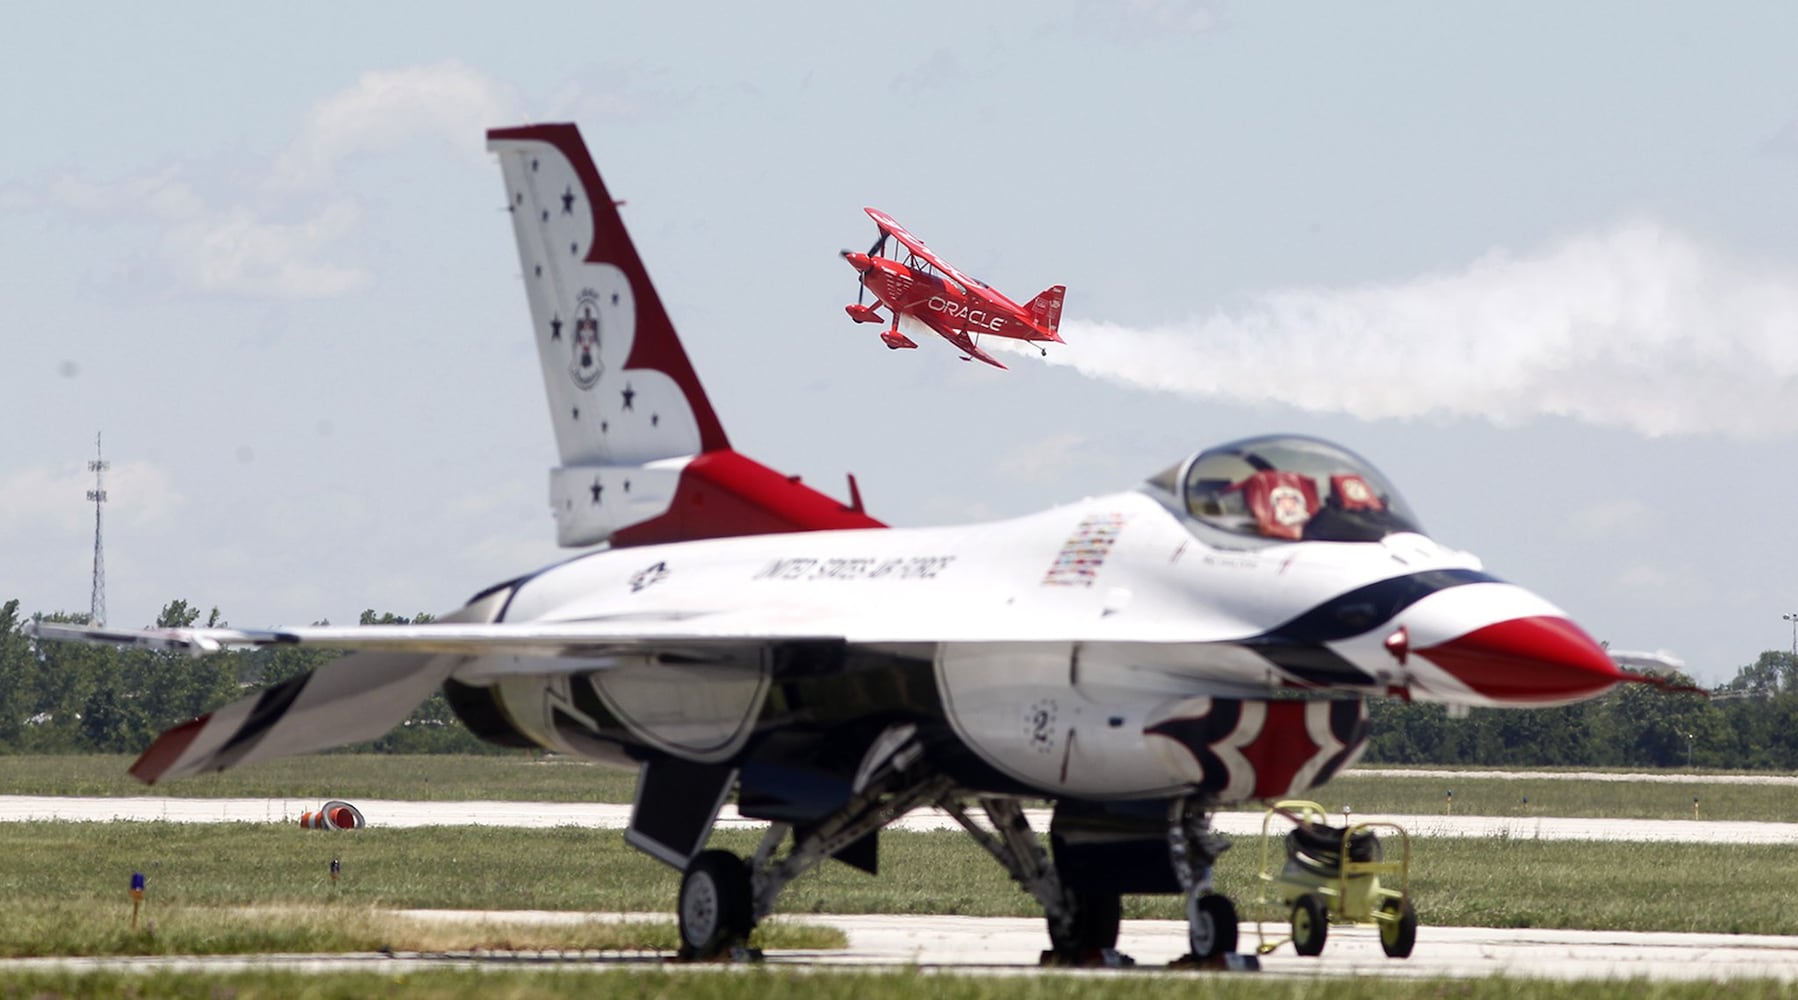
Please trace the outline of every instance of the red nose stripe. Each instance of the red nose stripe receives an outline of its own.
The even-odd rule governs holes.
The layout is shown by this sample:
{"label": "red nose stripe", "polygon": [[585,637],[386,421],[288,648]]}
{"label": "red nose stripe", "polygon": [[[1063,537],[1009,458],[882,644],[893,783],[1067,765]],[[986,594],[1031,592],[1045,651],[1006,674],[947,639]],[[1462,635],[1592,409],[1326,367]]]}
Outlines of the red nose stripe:
{"label": "red nose stripe", "polygon": [[1602,648],[1574,623],[1561,617],[1537,616],[1510,620],[1487,626],[1439,645],[1414,651],[1482,695],[1500,702],[1527,703],[1567,701],[1598,694],[1626,678]]}

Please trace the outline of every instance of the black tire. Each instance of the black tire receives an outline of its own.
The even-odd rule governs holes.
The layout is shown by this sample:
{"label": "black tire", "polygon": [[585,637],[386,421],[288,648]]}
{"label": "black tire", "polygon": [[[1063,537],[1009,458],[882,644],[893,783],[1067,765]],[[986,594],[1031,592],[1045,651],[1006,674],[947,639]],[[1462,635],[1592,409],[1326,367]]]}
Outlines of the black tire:
{"label": "black tire", "polygon": [[727,953],[731,948],[745,943],[753,926],[753,900],[748,868],[740,858],[725,850],[705,850],[695,857],[684,873],[679,893],[678,910],[682,958],[690,960],[708,960]]}
{"label": "black tire", "polygon": [[1073,919],[1067,936],[1058,935],[1052,921],[1049,928],[1052,948],[1059,959],[1076,964],[1092,961],[1101,950],[1116,947],[1121,920],[1121,895],[1116,893],[1091,892],[1072,894],[1071,903]]}
{"label": "black tire", "polygon": [[1237,950],[1239,936],[1239,917],[1233,902],[1225,895],[1209,893],[1198,897],[1188,906],[1189,944],[1193,957],[1203,960],[1233,953]]}
{"label": "black tire", "polygon": [[1327,907],[1322,898],[1315,894],[1308,893],[1300,896],[1295,902],[1291,912],[1292,941],[1296,952],[1302,956],[1318,956],[1323,951],[1328,933],[1328,922]]}
{"label": "black tire", "polygon": [[1389,958],[1409,958],[1414,948],[1419,921],[1414,908],[1408,899],[1402,900],[1388,899],[1381,902],[1380,910],[1396,919],[1379,922],[1379,932],[1382,949]]}

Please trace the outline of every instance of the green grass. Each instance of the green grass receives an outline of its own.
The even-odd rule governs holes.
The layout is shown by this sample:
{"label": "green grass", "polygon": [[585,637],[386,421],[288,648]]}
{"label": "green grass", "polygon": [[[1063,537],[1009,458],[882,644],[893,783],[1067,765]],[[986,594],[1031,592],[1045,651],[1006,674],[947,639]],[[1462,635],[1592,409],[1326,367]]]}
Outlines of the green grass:
{"label": "green grass", "polygon": [[[678,874],[625,845],[619,832],[570,827],[542,830],[464,827],[323,832],[278,824],[0,823],[0,955],[131,951],[367,950],[400,941],[403,928],[368,929],[355,922],[374,911],[415,908],[673,912]],[[1798,915],[1783,892],[1748,888],[1798,885],[1798,853],[1781,846],[1601,844],[1500,839],[1422,839],[1414,844],[1413,893],[1425,924],[1798,935]],[[1035,917],[1040,911],[975,844],[959,833],[890,833],[881,837],[881,877],[871,877],[833,862],[795,882],[780,899],[780,914],[891,912]],[[1246,838],[1219,863],[1218,886],[1246,904],[1257,895],[1258,842]],[[133,870],[146,873],[150,888],[141,920],[158,922],[153,942],[126,935],[131,909],[126,890]],[[1129,917],[1180,918],[1176,898],[1144,896],[1125,901]],[[246,910],[295,925],[228,934]],[[749,831],[726,831],[713,844],[746,854],[758,838]],[[577,936],[534,947],[600,947]],[[1282,918],[1281,912],[1245,906],[1245,917]],[[328,875],[331,857],[342,860],[342,879],[334,885]],[[633,945],[662,948],[667,936]]]}
{"label": "green grass", "polygon": [[631,802],[636,773],[580,761],[542,758],[522,751],[501,756],[321,754],[285,759],[149,787],[127,774],[133,757],[128,755],[0,755],[0,794],[16,795],[233,797],[452,800]]}
{"label": "green grass", "polygon": [[[671,953],[679,946],[674,918],[660,921],[586,920],[565,925],[507,920],[503,915],[481,920],[449,921],[422,919],[382,909],[336,902],[245,907],[157,905],[144,908],[135,927],[130,921],[130,907],[86,901],[29,901],[12,907],[0,932],[0,957],[150,955],[220,955],[296,953],[444,952],[544,952]],[[750,944],[769,949],[842,949],[848,941],[838,929],[776,918],[757,928]]]}
{"label": "green grass", "polygon": [[[246,797],[311,799],[499,800],[626,803],[632,800],[635,774],[586,762],[538,758],[522,752],[516,755],[472,757],[448,755],[317,755],[277,761],[147,788],[126,774],[131,757],[120,755],[0,756],[0,794],[109,796],[154,794],[188,797]],[[1693,796],[1699,797],[1701,819],[1791,822],[1790,802],[1798,789],[1756,785],[1483,778],[1359,777],[1352,772],[1309,794],[1335,813],[1347,804],[1359,813],[1443,814],[1450,790],[1456,815],[1691,819]]]}
{"label": "green grass", "polygon": [[1468,815],[1615,818],[1620,819],[1692,819],[1694,796],[1699,799],[1699,817],[1708,820],[1745,820],[1789,822],[1794,818],[1791,804],[1798,795],[1796,787],[1717,783],[1675,783],[1479,777],[1467,778],[1358,776],[1351,772],[1304,796],[1314,798],[1335,814],[1348,804],[1355,812],[1439,815],[1447,813],[1451,790],[1453,815]]}
{"label": "green grass", "polygon": [[459,970],[396,970],[376,973],[323,974],[271,971],[217,973],[199,979],[188,973],[30,973],[9,975],[1,995],[41,999],[132,996],[141,1000],[195,997],[230,997],[236,1000],[345,1000],[398,995],[425,1000],[503,1000],[610,997],[625,1000],[755,1000],[914,1000],[921,995],[937,1000],[1132,1000],[1143,997],[1205,996],[1210,1000],[1305,1000],[1325,994],[1333,1000],[1534,1000],[1573,996],[1589,1000],[1688,1000],[1724,996],[1740,1000],[1768,1000],[1791,996],[1791,988],[1769,980],[1710,982],[1582,981],[1574,983],[1527,979],[1419,980],[1348,977],[1328,981],[1260,975],[1163,973],[1152,975],[1051,974],[1033,977],[980,977],[901,972],[799,972],[780,970],[616,970],[484,971],[478,976]]}

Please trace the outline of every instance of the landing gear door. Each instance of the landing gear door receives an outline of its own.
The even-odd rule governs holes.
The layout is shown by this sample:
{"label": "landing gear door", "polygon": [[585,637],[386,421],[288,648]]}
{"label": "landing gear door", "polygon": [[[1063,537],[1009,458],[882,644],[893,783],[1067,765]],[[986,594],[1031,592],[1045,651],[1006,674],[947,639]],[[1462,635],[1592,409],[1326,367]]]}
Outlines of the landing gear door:
{"label": "landing gear door", "polygon": [[733,767],[696,763],[667,756],[647,763],[640,770],[630,823],[626,833],[626,842],[678,870],[684,870],[705,845],[722,804],[735,783],[737,772]]}
{"label": "landing gear door", "polygon": [[716,765],[732,759],[747,743],[768,691],[771,672],[768,648],[751,645],[725,653],[711,652],[705,659],[652,656],[593,674],[592,684],[604,705],[638,741],[670,755]]}

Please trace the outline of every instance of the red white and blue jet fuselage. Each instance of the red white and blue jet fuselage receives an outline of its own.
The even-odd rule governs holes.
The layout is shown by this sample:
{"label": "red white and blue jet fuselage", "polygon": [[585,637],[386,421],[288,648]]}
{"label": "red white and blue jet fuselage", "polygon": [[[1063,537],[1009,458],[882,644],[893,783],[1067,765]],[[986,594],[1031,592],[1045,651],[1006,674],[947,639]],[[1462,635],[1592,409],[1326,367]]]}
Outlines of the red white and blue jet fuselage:
{"label": "red white and blue jet fuselage", "polygon": [[[354,650],[350,656],[165,732],[131,768],[150,783],[378,737],[440,686],[472,731],[499,744],[540,747],[641,769],[629,841],[684,872],[680,909],[684,952],[706,957],[740,943],[790,880],[830,856],[873,871],[878,830],[908,809],[934,804],[954,814],[1046,909],[1055,950],[1073,961],[1113,947],[1121,892],[1186,892],[1194,953],[1207,959],[1235,949],[1235,910],[1211,890],[1209,866],[1222,846],[1206,830],[1211,809],[1315,788],[1356,758],[1367,740],[1366,698],[1397,697],[1464,705],[1533,707],[1578,701],[1630,679],[1557,607],[1426,536],[1392,485],[1354,453],[1311,438],[1272,435],[1207,448],[1138,487],[1019,518],[960,527],[893,529],[733,451],[585,147],[572,125],[494,130],[561,464],[550,472],[550,498],[562,544],[603,548],[491,587],[431,624],[351,628],[115,630],[40,624],[38,635],[183,650],[297,644]],[[770,842],[751,862],[704,847],[721,804],[733,794],[743,815],[771,821]],[[1032,798],[1054,802],[1053,857],[1032,836],[1017,803]],[[977,805],[997,834],[966,818]]]}

